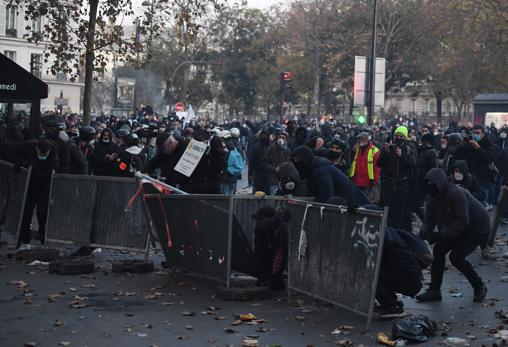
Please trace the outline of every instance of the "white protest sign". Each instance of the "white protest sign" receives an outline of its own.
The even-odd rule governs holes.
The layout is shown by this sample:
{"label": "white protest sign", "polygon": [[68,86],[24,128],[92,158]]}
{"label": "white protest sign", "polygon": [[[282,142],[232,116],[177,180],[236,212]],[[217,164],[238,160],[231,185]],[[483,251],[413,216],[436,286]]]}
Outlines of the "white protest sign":
{"label": "white protest sign", "polygon": [[189,143],[185,151],[175,167],[175,171],[176,171],[188,177],[190,177],[195,169],[199,163],[207,148],[207,144],[192,139]]}
{"label": "white protest sign", "polygon": [[192,105],[190,105],[188,110],[187,115],[185,118],[184,124],[183,128],[185,128],[192,120],[196,118],[196,116],[193,110]]}

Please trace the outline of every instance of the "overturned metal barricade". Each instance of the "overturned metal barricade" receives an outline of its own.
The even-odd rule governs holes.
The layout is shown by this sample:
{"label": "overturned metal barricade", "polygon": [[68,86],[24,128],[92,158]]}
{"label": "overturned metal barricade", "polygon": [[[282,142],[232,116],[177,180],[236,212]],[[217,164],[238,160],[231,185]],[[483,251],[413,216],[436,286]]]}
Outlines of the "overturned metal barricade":
{"label": "overturned metal barricade", "polygon": [[351,214],[342,213],[339,207],[320,204],[292,201],[289,206],[291,217],[290,228],[288,270],[289,276],[288,283],[289,289],[309,295],[347,309],[367,317],[367,326],[369,325],[373,310],[378,276],[380,267],[386,220],[386,211],[376,211],[357,209],[357,213]]}
{"label": "overturned metal barricade", "polygon": [[233,217],[232,210],[232,197],[220,195],[170,195],[148,194],[143,197],[154,233],[156,233],[168,263],[171,265],[201,274],[224,283],[229,287],[231,263],[231,246]]}
{"label": "overturned metal barricade", "polygon": [[31,173],[31,169],[19,168],[21,169],[15,171],[14,164],[0,160],[0,227],[2,232],[7,232],[15,236],[18,242],[25,204]]}
{"label": "overturned metal barricade", "polygon": [[131,207],[127,208],[130,200],[140,188],[136,179],[130,178],[76,175],[64,174],[54,174],[52,178],[46,237],[46,242],[69,244],[80,246],[101,247],[113,249],[146,252],[148,248],[148,232],[149,228],[141,199],[134,200]]}

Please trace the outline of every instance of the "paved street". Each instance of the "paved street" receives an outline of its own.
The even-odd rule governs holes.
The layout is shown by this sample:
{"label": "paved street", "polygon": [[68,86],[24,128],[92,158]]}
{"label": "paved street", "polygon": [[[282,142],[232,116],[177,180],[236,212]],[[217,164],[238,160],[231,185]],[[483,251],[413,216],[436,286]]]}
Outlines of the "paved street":
{"label": "paved street", "polygon": [[[228,302],[215,298],[215,285],[201,278],[160,268],[161,255],[151,256],[158,268],[154,273],[137,275],[111,273],[110,261],[132,256],[118,252],[104,251],[95,255],[99,269],[91,275],[73,276],[49,274],[46,266],[32,266],[10,259],[6,256],[8,252],[5,246],[1,249],[0,268],[0,346],[22,346],[33,341],[38,346],[240,346],[245,338],[259,340],[259,346],[333,346],[346,339],[357,345],[376,346],[375,333],[382,331],[390,335],[391,323],[375,321],[369,332],[364,331],[365,320],[344,310],[323,304],[304,296],[295,296],[288,300],[284,292],[274,299],[255,302]],[[488,284],[489,292],[485,303],[477,304],[472,302],[472,291],[455,269],[451,268],[446,272],[442,303],[419,304],[410,299],[404,300],[408,313],[428,315],[439,323],[440,328],[447,327],[447,335],[469,339],[471,346],[493,346],[492,329],[503,327],[502,320],[496,318],[495,311],[508,310],[508,259],[483,262],[477,253],[470,257]],[[235,320],[234,314],[251,313],[263,321],[253,324],[231,325]],[[421,346],[436,346],[445,339],[442,329],[437,336]],[[498,256],[507,251],[499,242]],[[331,334],[337,328],[347,334]],[[72,304],[82,308],[71,308]]]}

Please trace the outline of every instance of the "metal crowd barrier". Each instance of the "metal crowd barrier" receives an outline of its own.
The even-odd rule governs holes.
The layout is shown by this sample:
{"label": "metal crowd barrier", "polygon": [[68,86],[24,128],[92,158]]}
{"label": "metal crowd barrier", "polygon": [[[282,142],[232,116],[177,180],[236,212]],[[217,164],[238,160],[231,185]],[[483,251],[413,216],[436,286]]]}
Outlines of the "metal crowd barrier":
{"label": "metal crowd barrier", "polygon": [[290,201],[289,210],[291,214],[288,265],[288,286],[290,290],[297,291],[347,309],[367,317],[367,327],[370,323],[373,310],[377,283],[380,266],[385,229],[387,211],[375,211],[360,209],[353,215],[345,213],[340,207],[306,202]]}
{"label": "metal crowd barrier", "polygon": [[233,216],[232,211],[232,197],[221,195],[176,195],[146,194],[143,199],[154,232],[156,233],[168,263],[174,266],[198,273],[222,282],[229,286],[231,263],[231,248]]}
{"label": "metal crowd barrier", "polygon": [[137,180],[133,178],[76,175],[66,174],[53,174],[46,232],[46,241],[52,243],[70,244],[80,246],[100,247],[121,250],[144,252],[148,251],[149,226],[141,199],[136,199],[128,209],[127,207],[131,198],[135,195],[139,188]]}
{"label": "metal crowd barrier", "polygon": [[19,236],[25,204],[31,173],[31,167],[28,169],[20,168],[19,172],[14,169],[14,164],[0,160],[0,230],[3,232],[8,232],[16,237],[16,242],[19,242]]}

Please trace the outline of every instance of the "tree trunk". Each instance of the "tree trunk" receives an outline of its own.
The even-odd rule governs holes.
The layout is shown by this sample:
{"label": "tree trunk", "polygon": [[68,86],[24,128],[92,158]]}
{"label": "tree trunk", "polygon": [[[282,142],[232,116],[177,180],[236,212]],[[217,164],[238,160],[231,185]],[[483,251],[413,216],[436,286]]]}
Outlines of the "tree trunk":
{"label": "tree trunk", "polygon": [[86,47],[85,60],[85,78],[83,98],[83,121],[84,125],[89,125],[91,118],[91,101],[93,82],[94,62],[95,56],[94,49],[95,31],[99,0],[89,0],[90,7],[89,12],[89,18]]}

